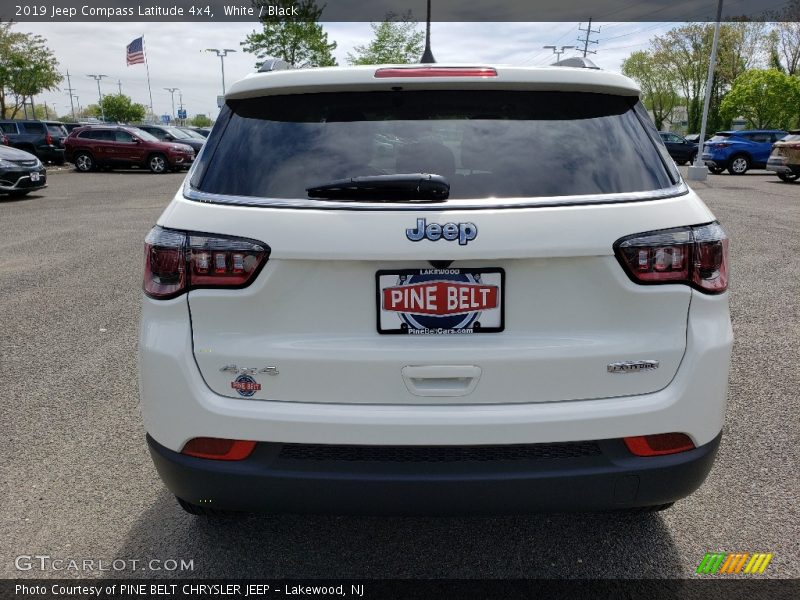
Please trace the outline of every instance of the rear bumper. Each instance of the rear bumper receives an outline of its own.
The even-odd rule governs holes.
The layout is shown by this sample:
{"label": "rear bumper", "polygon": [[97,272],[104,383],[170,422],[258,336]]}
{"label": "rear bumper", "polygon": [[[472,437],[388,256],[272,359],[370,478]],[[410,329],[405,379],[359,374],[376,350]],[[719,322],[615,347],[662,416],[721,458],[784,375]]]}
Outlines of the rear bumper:
{"label": "rear bumper", "polygon": [[778,173],[800,173],[800,165],[791,165],[787,164],[787,159],[782,157],[778,158],[771,158],[767,161],[766,169]]}
{"label": "rear bumper", "polygon": [[45,145],[36,147],[36,153],[39,158],[44,160],[55,161],[57,162],[65,159],[65,150],[66,149],[50,145]]}
{"label": "rear bumper", "polygon": [[487,449],[488,455],[477,458],[482,448],[474,446],[442,456],[441,447],[429,449],[432,455],[426,457],[424,449],[373,447],[363,447],[364,452],[352,452],[353,446],[311,446],[299,444],[260,443],[248,459],[231,462],[194,458],[174,452],[147,436],[148,445],[158,473],[171,492],[190,503],[226,510],[302,513],[353,514],[505,514],[545,511],[591,511],[651,506],[671,502],[687,496],[701,485],[711,468],[722,436],[718,434],[712,441],[693,450],[674,455],[643,458],[630,455],[620,439],[555,445],[538,444],[519,448],[544,448],[540,451],[512,455]]}

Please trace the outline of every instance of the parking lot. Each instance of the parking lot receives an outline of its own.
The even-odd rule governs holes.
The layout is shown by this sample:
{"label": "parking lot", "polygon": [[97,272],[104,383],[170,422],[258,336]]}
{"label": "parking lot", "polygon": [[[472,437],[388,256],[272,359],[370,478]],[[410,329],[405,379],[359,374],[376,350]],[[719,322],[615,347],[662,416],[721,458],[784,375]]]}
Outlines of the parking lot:
{"label": "parking lot", "polygon": [[[720,453],[709,479],[696,494],[657,515],[561,514],[483,518],[402,518],[314,516],[240,516],[211,521],[185,515],[159,481],[147,452],[137,404],[136,350],[143,238],[183,179],[183,174],[153,175],[143,171],[80,174],[65,170],[51,175],[48,189],[20,200],[0,200],[0,379],[3,383],[0,483],[4,507],[0,514],[0,577],[102,576],[499,578],[520,577],[691,577],[706,551],[775,553],[764,577],[800,577],[798,389],[800,385],[800,184],[783,184],[772,174],[756,171],[743,176],[715,175],[694,187],[723,224],[732,240],[731,309],[735,336],[728,410]],[[91,571],[16,570],[15,556],[40,554],[62,559],[193,561],[192,571],[145,570]]]}

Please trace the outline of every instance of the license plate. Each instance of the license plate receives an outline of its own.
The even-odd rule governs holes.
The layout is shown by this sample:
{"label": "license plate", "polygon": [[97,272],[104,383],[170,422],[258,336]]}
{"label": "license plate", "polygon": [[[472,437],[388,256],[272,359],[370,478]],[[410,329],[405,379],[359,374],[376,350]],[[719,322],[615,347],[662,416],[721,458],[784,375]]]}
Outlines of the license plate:
{"label": "license plate", "polygon": [[499,268],[478,268],[472,269],[450,268],[443,269],[425,268],[425,269],[383,270],[376,272],[377,288],[377,330],[382,334],[437,335],[488,333],[504,331],[504,270]]}
{"label": "license plate", "polygon": [[37,172],[32,172],[30,175],[30,181],[33,182],[38,182],[40,179],[40,174]]}

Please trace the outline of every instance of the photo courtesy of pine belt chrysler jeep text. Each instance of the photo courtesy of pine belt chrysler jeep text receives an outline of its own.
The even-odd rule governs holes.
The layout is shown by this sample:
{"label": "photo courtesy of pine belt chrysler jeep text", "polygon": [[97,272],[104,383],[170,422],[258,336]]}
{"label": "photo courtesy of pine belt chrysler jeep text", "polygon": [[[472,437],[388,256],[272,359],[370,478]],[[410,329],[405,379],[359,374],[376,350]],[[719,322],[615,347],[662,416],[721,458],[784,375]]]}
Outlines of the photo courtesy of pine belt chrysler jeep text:
{"label": "photo courtesy of pine belt chrysler jeep text", "polygon": [[682,179],[639,99],[639,90],[631,80],[585,63],[536,68],[426,65],[261,70],[232,85],[215,125],[184,183],[146,238],[139,358],[141,406],[151,455],[162,481],[190,514],[242,511],[398,514],[517,513],[533,511],[659,510],[697,490],[711,469],[723,426],[732,336],[728,305],[728,238],[714,216]]}

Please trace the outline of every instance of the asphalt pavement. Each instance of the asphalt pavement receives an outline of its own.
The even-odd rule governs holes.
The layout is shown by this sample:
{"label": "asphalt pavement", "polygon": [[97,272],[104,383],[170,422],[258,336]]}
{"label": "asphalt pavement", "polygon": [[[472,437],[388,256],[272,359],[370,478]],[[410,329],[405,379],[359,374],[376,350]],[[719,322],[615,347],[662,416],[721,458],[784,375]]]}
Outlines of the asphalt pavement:
{"label": "asphalt pavement", "polygon": [[[159,481],[147,452],[137,402],[136,351],[143,238],[182,181],[182,174],[155,175],[136,171],[83,174],[66,171],[51,174],[50,188],[21,200],[0,200],[0,413],[2,421],[0,440],[0,577],[150,576],[301,578],[350,577],[366,578],[691,577],[706,551],[774,553],[764,577],[800,577],[798,393],[800,386],[800,184],[786,184],[764,171],[743,176],[713,175],[695,187],[732,237],[731,309],[736,338],[724,435],[715,468],[700,490],[668,511],[652,515],[574,514],[460,518],[401,518],[313,516],[245,516],[211,520],[185,515]],[[94,560],[92,570],[53,569],[50,560]],[[193,561],[191,570],[172,570],[173,561]],[[17,559],[37,555],[51,559]]]}

